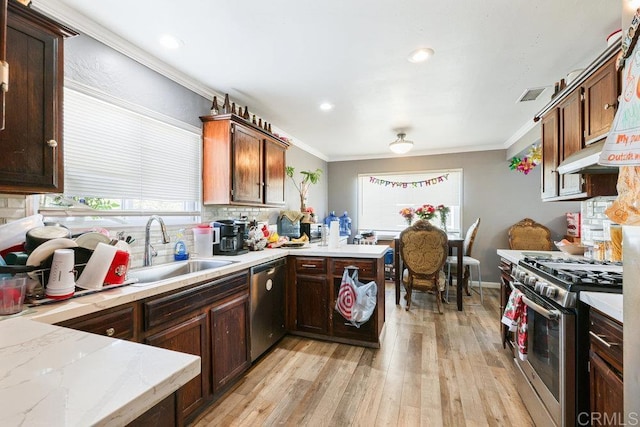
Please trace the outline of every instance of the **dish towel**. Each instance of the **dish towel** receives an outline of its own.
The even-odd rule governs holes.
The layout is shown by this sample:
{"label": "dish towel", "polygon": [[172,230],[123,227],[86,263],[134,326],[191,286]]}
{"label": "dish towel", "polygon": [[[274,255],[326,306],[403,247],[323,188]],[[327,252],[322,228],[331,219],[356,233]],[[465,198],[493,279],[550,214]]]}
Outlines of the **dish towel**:
{"label": "dish towel", "polygon": [[510,332],[516,332],[519,359],[526,361],[527,359],[527,310],[523,300],[524,294],[515,288],[511,293],[507,302],[504,313],[501,320],[503,324],[508,326]]}

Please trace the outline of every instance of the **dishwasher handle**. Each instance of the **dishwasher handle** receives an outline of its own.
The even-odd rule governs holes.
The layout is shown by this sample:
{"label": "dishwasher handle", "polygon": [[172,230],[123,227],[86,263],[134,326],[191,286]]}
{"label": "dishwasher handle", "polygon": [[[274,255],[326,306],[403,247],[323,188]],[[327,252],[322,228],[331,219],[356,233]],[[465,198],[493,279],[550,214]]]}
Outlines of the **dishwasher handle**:
{"label": "dishwasher handle", "polygon": [[257,274],[267,270],[270,270],[285,266],[286,264],[286,260],[285,258],[281,258],[276,260],[267,262],[262,264],[260,264],[251,268],[251,274]]}

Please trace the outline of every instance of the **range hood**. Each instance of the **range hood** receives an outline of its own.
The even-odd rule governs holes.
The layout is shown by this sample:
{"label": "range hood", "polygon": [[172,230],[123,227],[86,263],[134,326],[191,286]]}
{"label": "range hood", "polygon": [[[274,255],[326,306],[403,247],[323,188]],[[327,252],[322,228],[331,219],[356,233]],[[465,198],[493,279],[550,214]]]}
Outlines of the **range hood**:
{"label": "range hood", "polygon": [[604,146],[606,138],[590,145],[566,158],[557,168],[557,172],[560,174],[581,173],[586,174],[606,174],[617,173],[618,167],[599,165],[598,162],[600,154]]}

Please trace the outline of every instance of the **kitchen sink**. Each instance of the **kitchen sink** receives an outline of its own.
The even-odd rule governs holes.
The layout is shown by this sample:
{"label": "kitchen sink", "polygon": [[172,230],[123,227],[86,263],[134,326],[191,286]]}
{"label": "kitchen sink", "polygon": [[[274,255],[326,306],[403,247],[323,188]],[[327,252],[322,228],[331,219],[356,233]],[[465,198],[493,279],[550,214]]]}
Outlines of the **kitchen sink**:
{"label": "kitchen sink", "polygon": [[217,260],[207,259],[195,259],[193,260],[183,261],[133,269],[128,272],[128,279],[134,281],[139,284],[144,284],[172,278],[191,273],[207,270],[220,268],[238,262],[238,261]]}

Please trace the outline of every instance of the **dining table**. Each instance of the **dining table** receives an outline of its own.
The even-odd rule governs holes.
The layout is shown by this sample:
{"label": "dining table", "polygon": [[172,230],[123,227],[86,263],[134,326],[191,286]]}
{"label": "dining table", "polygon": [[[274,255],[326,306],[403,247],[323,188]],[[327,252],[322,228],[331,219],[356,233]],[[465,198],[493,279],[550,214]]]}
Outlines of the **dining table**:
{"label": "dining table", "polygon": [[[464,238],[460,233],[447,233],[448,241],[449,255],[453,255],[454,248],[457,262],[456,269],[456,299],[458,312],[463,310],[463,284],[464,280],[463,261],[464,252],[463,254]],[[394,271],[395,293],[396,305],[400,305],[401,278],[402,276],[402,261],[400,255],[400,242],[399,237],[396,237],[394,241]],[[451,281],[451,278],[446,279]]]}

